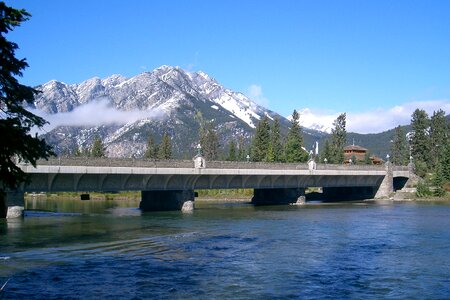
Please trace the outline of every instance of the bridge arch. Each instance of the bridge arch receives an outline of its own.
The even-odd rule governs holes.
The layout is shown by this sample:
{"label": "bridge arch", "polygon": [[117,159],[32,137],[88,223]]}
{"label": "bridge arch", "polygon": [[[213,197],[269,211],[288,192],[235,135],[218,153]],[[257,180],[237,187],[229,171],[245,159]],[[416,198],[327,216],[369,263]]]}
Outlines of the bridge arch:
{"label": "bridge arch", "polygon": [[406,184],[409,179],[408,177],[398,176],[400,177],[393,177],[393,185],[394,191],[400,190],[405,187]]}

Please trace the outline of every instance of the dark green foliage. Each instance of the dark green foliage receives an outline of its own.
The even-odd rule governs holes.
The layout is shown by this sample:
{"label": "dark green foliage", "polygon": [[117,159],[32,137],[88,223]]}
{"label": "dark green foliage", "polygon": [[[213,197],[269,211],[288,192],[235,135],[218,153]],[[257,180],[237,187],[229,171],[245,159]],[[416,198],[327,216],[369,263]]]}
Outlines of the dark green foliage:
{"label": "dark green foliage", "polygon": [[406,137],[403,131],[401,126],[399,126],[395,128],[395,133],[393,141],[392,139],[391,150],[391,160],[394,165],[407,165],[409,160],[409,154],[407,142]]}
{"label": "dark green foliage", "polygon": [[237,160],[240,161],[245,161],[246,159],[247,152],[243,136],[240,136],[238,141],[238,145]]}
{"label": "dark green foliage", "polygon": [[161,144],[159,145],[158,156],[159,159],[172,159],[172,148],[171,141],[170,137],[167,132],[165,132],[162,138]]}
{"label": "dark green foliage", "polygon": [[326,140],[325,141],[324,146],[321,152],[320,157],[320,161],[325,163],[325,158],[328,164],[329,161],[330,163],[331,151],[330,144],[328,139]]}
{"label": "dark green foliage", "polygon": [[423,198],[424,197],[428,197],[432,195],[433,194],[431,191],[429,185],[424,181],[422,180],[418,182],[416,193],[417,197]]}
{"label": "dark green foliage", "polygon": [[436,167],[434,174],[432,184],[433,182],[434,189],[433,194],[438,197],[442,197],[443,196],[446,194],[444,187],[445,179],[444,177],[442,168],[440,164],[439,163]]}
{"label": "dark green foliage", "polygon": [[264,116],[258,124],[256,128],[255,136],[252,141],[251,150],[251,160],[257,162],[265,161],[266,160],[270,142],[270,127],[268,117]]}
{"label": "dark green foliage", "polygon": [[347,138],[346,127],[346,114],[344,113],[339,115],[337,119],[333,123],[334,127],[332,131],[330,150],[330,157],[329,162],[335,164],[342,164],[344,161],[344,149],[346,142]]}
{"label": "dark green foliage", "polygon": [[370,158],[370,154],[371,153],[367,152],[364,157],[364,159],[363,163],[366,165],[372,165],[373,163],[371,159]]}
{"label": "dark green foliage", "polygon": [[158,155],[158,148],[153,139],[153,135],[149,135],[147,142],[147,148],[145,153],[144,156],[145,159],[157,159]]}
{"label": "dark green foliage", "polygon": [[280,120],[276,117],[270,129],[270,142],[266,158],[266,161],[271,162],[281,162],[283,159],[283,149],[282,138],[280,128]]}
{"label": "dark green foliage", "polygon": [[290,163],[295,162],[306,162],[308,159],[308,153],[303,149],[304,145],[302,133],[301,128],[299,124],[299,114],[295,109],[292,115],[291,126],[288,132],[287,137],[285,148],[285,160]]}
{"label": "dark green foliage", "polygon": [[90,154],[90,156],[95,157],[105,157],[105,148],[101,139],[98,135],[94,140],[92,148]]}
{"label": "dark green foliage", "polygon": [[448,126],[447,122],[445,118],[445,113],[442,109],[434,112],[431,118],[430,123],[430,141],[431,145],[430,160],[430,167],[434,169],[437,168],[441,161],[444,157],[445,150],[447,145],[447,141],[450,137],[448,134]]}
{"label": "dark green foliage", "polygon": [[[37,91],[30,87],[23,85],[18,82],[17,77],[22,76],[22,72],[28,65],[25,59],[16,59],[15,52],[18,48],[17,44],[7,40],[6,35],[23,22],[27,20],[30,15],[24,10],[18,10],[7,6],[4,2],[0,2],[0,115],[0,194],[0,199],[4,194],[7,189],[15,189],[20,183],[28,181],[25,173],[16,165],[15,161],[24,161],[30,163],[35,167],[37,159],[42,158],[47,158],[54,153],[44,140],[30,135],[30,130],[35,126],[40,128],[47,123],[44,119],[33,114],[24,108],[24,103],[32,104]],[[5,215],[2,198],[0,201],[0,218]]]}
{"label": "dark green foliage", "polygon": [[209,122],[203,125],[205,126],[201,128],[200,137],[200,143],[202,148],[203,154],[206,160],[218,160],[219,141],[218,137],[214,128],[214,124],[211,122]]}
{"label": "dark green foliage", "polygon": [[414,161],[415,174],[419,176],[420,177],[425,178],[426,174],[427,176],[428,168],[426,162],[425,162],[421,160],[418,160]]}
{"label": "dark green foliage", "polygon": [[236,144],[234,140],[235,139],[232,139],[229,144],[229,151],[227,159],[229,161],[236,161]]}
{"label": "dark green foliage", "polygon": [[[441,164],[442,175],[444,179],[447,183],[450,183],[450,139],[448,139],[446,145],[446,146],[443,157],[440,164]],[[448,128],[450,128],[450,122],[448,125]]]}
{"label": "dark green foliage", "polygon": [[213,122],[205,120],[201,112],[197,112],[195,119],[198,120],[199,126],[198,139],[202,148],[202,152],[206,160],[218,160],[219,156],[219,138],[216,132],[216,130]]}
{"label": "dark green foliage", "polygon": [[430,138],[428,130],[430,125],[430,121],[427,114],[424,110],[416,109],[412,115],[411,125],[413,132],[410,142],[411,146],[411,154],[413,158],[417,169],[417,163],[421,164],[420,168],[423,169],[420,171],[427,171],[431,161],[430,152]]}

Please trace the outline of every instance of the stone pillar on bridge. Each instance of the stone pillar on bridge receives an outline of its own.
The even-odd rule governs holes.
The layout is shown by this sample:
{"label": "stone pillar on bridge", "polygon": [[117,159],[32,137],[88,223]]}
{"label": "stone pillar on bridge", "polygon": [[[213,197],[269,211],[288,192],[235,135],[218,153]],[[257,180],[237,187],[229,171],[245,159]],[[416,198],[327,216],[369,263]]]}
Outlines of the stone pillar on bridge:
{"label": "stone pillar on bridge", "polygon": [[271,188],[269,189],[254,189],[254,195],[252,199],[252,203],[256,205],[284,204],[296,203],[299,198],[305,195],[305,188]]}
{"label": "stone pillar on bridge", "polygon": [[391,195],[390,194],[394,192],[393,179],[393,165],[388,160],[385,165],[386,174],[377,191],[375,195],[375,198],[379,199],[380,198],[387,198]]}
{"label": "stone pillar on bridge", "polygon": [[15,190],[16,191],[9,191],[0,196],[0,207],[1,211],[0,214],[0,218],[18,218],[23,217],[24,207],[24,192]]}
{"label": "stone pillar on bridge", "polygon": [[181,190],[159,191],[141,191],[141,201],[139,207],[142,211],[171,211],[180,210],[184,212],[191,212],[194,208],[194,204],[195,194],[193,190]]}

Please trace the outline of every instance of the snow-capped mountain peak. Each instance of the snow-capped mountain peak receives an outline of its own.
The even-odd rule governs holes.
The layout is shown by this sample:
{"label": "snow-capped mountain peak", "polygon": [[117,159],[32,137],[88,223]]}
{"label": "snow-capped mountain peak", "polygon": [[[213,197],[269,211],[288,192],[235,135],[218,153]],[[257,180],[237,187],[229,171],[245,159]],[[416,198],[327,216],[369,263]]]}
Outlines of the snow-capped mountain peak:
{"label": "snow-capped mountain peak", "polygon": [[[76,84],[67,84],[53,80],[36,88],[42,91],[35,100],[35,107],[47,114],[53,126],[59,126],[51,131],[47,136],[62,152],[64,148],[76,148],[89,142],[94,134],[100,134],[108,144],[108,149],[116,156],[125,156],[132,152],[140,152],[132,147],[126,148],[130,139],[145,146],[145,138],[153,129],[159,133],[169,130],[175,135],[183,133],[181,144],[198,143],[197,138],[198,127],[199,121],[196,116],[199,112],[204,120],[214,121],[219,131],[233,132],[230,136],[242,135],[248,137],[262,117],[286,119],[260,106],[244,95],[226,88],[203,71],[191,72],[175,67],[164,65],[150,72],[144,72],[128,79],[118,74],[102,79],[95,77]],[[72,111],[83,112],[87,115],[84,119],[89,118],[90,113],[95,120],[101,111],[90,112],[89,108],[98,106],[89,104],[105,100],[109,107],[107,113],[112,114],[110,120],[115,115],[123,117],[127,111],[133,116],[95,127],[81,126],[80,122],[68,122]],[[129,123],[129,120],[139,116],[153,116],[162,114],[166,117],[160,118],[145,117]],[[50,117],[60,113],[65,113],[63,118]],[[74,128],[74,123],[80,124]],[[119,111],[114,115],[113,110]],[[132,132],[132,137],[128,137]]]}
{"label": "snow-capped mountain peak", "polygon": [[[303,108],[297,110],[300,116],[299,120],[302,127],[327,133],[331,133],[333,127],[333,123],[335,119],[339,116],[334,114],[314,113],[310,108]],[[292,120],[292,116],[286,117],[290,120]]]}

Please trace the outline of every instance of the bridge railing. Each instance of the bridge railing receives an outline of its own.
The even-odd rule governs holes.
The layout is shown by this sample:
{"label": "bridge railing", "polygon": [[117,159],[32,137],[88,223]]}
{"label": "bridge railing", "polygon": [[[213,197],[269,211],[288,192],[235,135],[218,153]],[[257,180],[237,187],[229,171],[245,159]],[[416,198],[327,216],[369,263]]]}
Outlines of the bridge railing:
{"label": "bridge railing", "polygon": [[[90,158],[82,157],[64,158],[51,158],[48,160],[39,160],[36,165],[70,166],[121,167],[156,168],[193,168],[194,164],[192,160],[154,160],[123,158]],[[258,169],[289,170],[307,170],[309,166],[305,163],[273,163],[263,162],[207,161],[205,167],[212,169]],[[316,170],[384,170],[384,165],[348,165],[326,164],[316,164]]]}

